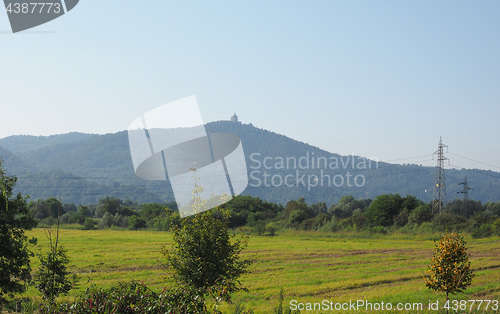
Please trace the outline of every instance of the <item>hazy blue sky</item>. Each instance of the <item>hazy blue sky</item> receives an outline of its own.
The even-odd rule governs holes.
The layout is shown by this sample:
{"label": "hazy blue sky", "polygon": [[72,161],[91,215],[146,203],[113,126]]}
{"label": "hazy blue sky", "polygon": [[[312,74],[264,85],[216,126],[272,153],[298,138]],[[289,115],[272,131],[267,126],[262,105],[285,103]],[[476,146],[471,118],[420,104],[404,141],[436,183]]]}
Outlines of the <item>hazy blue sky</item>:
{"label": "hazy blue sky", "polygon": [[26,32],[12,34],[6,12],[0,12],[0,138],[20,134],[45,135],[71,132],[109,133],[124,130],[139,115],[167,102],[196,94],[205,122],[228,119],[235,111],[243,122],[280,133],[336,153],[358,155],[402,163],[411,162],[434,165],[431,155],[436,149],[440,135],[448,146],[452,166],[500,170],[500,1],[153,1],[81,0],[79,5],[65,16]]}

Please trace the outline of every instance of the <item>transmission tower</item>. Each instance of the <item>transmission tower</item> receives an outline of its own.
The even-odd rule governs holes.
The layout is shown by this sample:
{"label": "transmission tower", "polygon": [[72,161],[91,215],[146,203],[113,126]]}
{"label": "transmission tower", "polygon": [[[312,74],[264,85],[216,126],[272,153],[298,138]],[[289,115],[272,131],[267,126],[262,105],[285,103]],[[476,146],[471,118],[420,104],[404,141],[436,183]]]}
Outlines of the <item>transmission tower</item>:
{"label": "transmission tower", "polygon": [[473,189],[469,187],[467,179],[467,177],[465,177],[464,182],[459,183],[459,185],[463,185],[463,190],[456,193],[459,194],[463,194],[462,211],[462,215],[464,215],[468,213],[467,208],[468,210],[468,199],[469,199],[468,195],[468,191]]}
{"label": "transmission tower", "polygon": [[445,182],[444,161],[449,159],[444,156],[444,148],[449,146],[443,144],[441,136],[438,146],[438,150],[433,154],[436,155],[437,153],[437,161],[435,183],[433,201],[433,213],[440,213],[444,210],[446,203],[446,187]]}
{"label": "transmission tower", "polygon": [[463,190],[456,193],[461,194],[463,194],[463,201],[467,201],[469,199],[468,195],[468,191],[473,189],[469,187],[467,179],[467,177],[465,177],[464,182],[459,183],[459,185],[463,185]]}

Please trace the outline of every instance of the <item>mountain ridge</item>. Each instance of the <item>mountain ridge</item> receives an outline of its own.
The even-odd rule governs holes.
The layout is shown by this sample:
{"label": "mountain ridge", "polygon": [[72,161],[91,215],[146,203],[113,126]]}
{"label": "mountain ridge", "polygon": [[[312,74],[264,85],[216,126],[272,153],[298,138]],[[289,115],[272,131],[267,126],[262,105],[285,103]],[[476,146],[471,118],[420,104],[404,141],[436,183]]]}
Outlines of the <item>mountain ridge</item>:
{"label": "mountain ridge", "polygon": [[[240,137],[245,155],[249,177],[249,185],[243,193],[283,204],[290,200],[305,197],[308,202],[324,201],[328,204],[338,201],[343,195],[351,195],[357,198],[372,198],[385,193],[412,194],[425,201],[431,201],[434,182],[435,168],[416,165],[402,165],[379,162],[368,167],[368,159],[360,156],[342,156],[270,131],[255,127],[251,124],[228,121],[218,121],[205,124],[207,133],[231,133]],[[100,197],[113,196],[140,202],[164,202],[174,200],[170,184],[165,181],[146,181],[135,176],[129,150],[127,131],[99,135],[74,132],[46,137],[11,136],[0,140],[0,158],[5,159],[4,167],[9,173],[18,175],[17,191],[30,195],[32,199],[52,197],[61,197],[63,202],[72,202],[78,204],[95,203]],[[466,175],[474,189],[470,197],[485,202],[498,200],[500,188],[500,173],[475,169],[445,169],[450,199],[458,198],[459,184]],[[280,159],[296,162],[294,167],[282,167]],[[308,167],[299,167],[298,161],[306,162],[307,157]],[[314,167],[316,160],[321,167]]]}

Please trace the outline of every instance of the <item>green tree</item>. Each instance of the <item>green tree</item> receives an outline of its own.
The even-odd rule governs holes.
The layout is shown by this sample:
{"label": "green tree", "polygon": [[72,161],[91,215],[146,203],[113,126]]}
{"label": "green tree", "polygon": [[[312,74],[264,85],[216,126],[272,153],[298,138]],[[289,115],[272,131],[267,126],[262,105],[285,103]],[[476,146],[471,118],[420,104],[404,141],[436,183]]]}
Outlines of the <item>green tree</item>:
{"label": "green tree", "polygon": [[155,203],[150,203],[146,204],[143,204],[140,212],[142,220],[148,221],[158,217],[165,217],[165,206],[161,204]]}
{"label": "green tree", "polygon": [[284,209],[283,213],[283,217],[288,224],[293,227],[297,227],[301,222],[312,216],[310,209],[306,203],[304,198],[299,198],[297,201],[293,200],[288,202]]}
{"label": "green tree", "polygon": [[166,259],[166,266],[174,272],[174,279],[179,283],[203,290],[208,290],[220,285],[224,287],[224,298],[229,299],[229,294],[242,289],[238,280],[241,275],[245,273],[249,262],[239,258],[240,253],[247,245],[246,239],[239,238],[232,242],[229,232],[229,216],[227,211],[213,209],[182,219],[180,226],[174,226],[172,230],[174,245],[169,249],[163,248],[162,252]]}
{"label": "green tree", "polygon": [[244,289],[238,280],[240,276],[246,272],[249,261],[241,260],[239,255],[247,244],[247,238],[240,238],[232,241],[229,232],[229,221],[230,215],[228,210],[218,207],[204,211],[208,202],[200,197],[204,189],[196,183],[200,180],[193,174],[197,170],[192,168],[194,184],[191,212],[195,214],[182,219],[180,225],[172,226],[173,244],[170,249],[163,247],[162,252],[166,260],[166,267],[173,271],[173,277],[179,286],[186,286],[198,290],[201,298],[207,295],[213,296],[215,302],[214,312],[221,301],[230,301],[230,295],[234,292]]}
{"label": "green tree", "polygon": [[431,221],[432,217],[432,211],[428,205],[424,204],[417,207],[411,212],[408,218],[408,223],[411,225],[418,225],[424,222],[428,222]]}
{"label": "green tree", "polygon": [[274,203],[269,203],[260,199],[259,197],[254,197],[247,195],[239,195],[223,205],[221,207],[228,209],[231,215],[230,220],[230,227],[232,228],[245,225],[249,223],[254,224],[258,224],[266,221],[275,218],[279,212],[283,210],[282,206]]}
{"label": "green tree", "polygon": [[[36,223],[30,215],[26,200],[20,193],[13,197],[13,189],[18,179],[14,176],[7,176],[2,167],[2,160],[0,160],[0,303],[8,295],[15,292],[21,292],[25,290],[25,285],[30,279],[30,258],[33,254],[28,250],[28,239],[23,232],[36,226]],[[29,241],[35,243],[35,238]]]}
{"label": "green tree", "polygon": [[52,301],[61,294],[65,294],[71,290],[76,280],[76,276],[71,274],[67,269],[67,265],[69,264],[69,259],[64,248],[59,244],[59,224],[58,222],[55,239],[53,239],[51,230],[47,230],[47,237],[49,241],[49,251],[46,255],[40,254],[38,255],[40,262],[40,268],[35,279],[37,289],[42,292],[45,298]]}
{"label": "green tree", "polygon": [[202,297],[207,294],[211,295],[215,301],[215,308],[221,300],[229,301],[231,293],[243,289],[238,278],[247,271],[248,261],[240,259],[240,254],[247,244],[246,238],[240,238],[232,241],[229,232],[229,211],[218,207],[207,211],[202,211],[207,202],[199,197],[203,190],[197,183],[197,178],[193,174],[194,184],[192,210],[196,214],[182,219],[179,225],[172,226],[173,238],[173,246],[169,249],[163,247],[162,252],[166,260],[166,267],[173,271],[173,278],[181,286],[187,286],[199,290]]}
{"label": "green tree", "polygon": [[104,229],[109,228],[113,225],[113,221],[114,217],[108,212],[106,212],[103,216],[98,225],[98,229]]}
{"label": "green tree", "polygon": [[85,230],[93,230],[95,229],[95,225],[97,224],[96,220],[93,219],[89,217],[86,217],[82,226],[82,229]]}
{"label": "green tree", "polygon": [[423,202],[419,201],[416,197],[409,195],[403,198],[398,194],[382,194],[375,199],[371,203],[366,212],[366,216],[370,225],[373,226],[382,226],[389,227],[394,223],[394,219],[405,209],[408,209],[408,214],[417,207],[423,204]]}
{"label": "green tree", "polygon": [[143,219],[135,215],[133,216],[132,216],[128,219],[129,229],[134,230],[138,230],[146,228],[147,224],[147,222]]}
{"label": "green tree", "polygon": [[119,199],[115,197],[105,197],[101,199],[100,199],[97,205],[96,212],[97,216],[101,217],[107,212],[113,215],[120,211],[123,206],[123,202]]}
{"label": "green tree", "polygon": [[332,204],[328,211],[330,214],[335,216],[339,218],[346,218],[351,217],[356,209],[360,209],[362,211],[366,209],[371,201],[369,200],[357,200],[352,196],[342,196],[337,205]]}
{"label": "green tree", "polygon": [[474,275],[471,270],[465,242],[461,236],[457,233],[446,233],[436,245],[434,255],[428,268],[427,275],[423,278],[427,287],[436,291],[445,292],[447,301],[449,300],[449,293],[453,294],[464,291],[470,285]]}
{"label": "green tree", "polygon": [[403,201],[400,195],[396,194],[382,194],[375,199],[370,205],[367,210],[366,215],[368,221],[371,226],[391,226],[393,223],[393,218],[398,215]]}
{"label": "green tree", "polygon": [[408,223],[409,217],[409,210],[406,208],[405,208],[401,211],[400,211],[398,215],[394,217],[394,226],[399,228],[404,226]]}
{"label": "green tree", "polygon": [[33,218],[42,219],[50,217],[56,218],[63,215],[66,211],[63,204],[55,198],[52,197],[45,200],[40,199],[35,202],[30,202],[29,207],[32,214]]}
{"label": "green tree", "polygon": [[57,218],[64,214],[65,212],[63,204],[60,201],[53,197],[46,199],[45,202],[46,204],[48,209],[49,215],[54,218]]}
{"label": "green tree", "polygon": [[36,201],[31,201],[29,204],[30,211],[33,218],[38,219],[43,219],[49,217],[50,215],[47,205],[43,199],[39,199]]}
{"label": "green tree", "polygon": [[442,212],[434,216],[432,222],[432,227],[434,230],[445,231],[457,231],[465,229],[467,223],[466,219],[462,216],[446,212]]}

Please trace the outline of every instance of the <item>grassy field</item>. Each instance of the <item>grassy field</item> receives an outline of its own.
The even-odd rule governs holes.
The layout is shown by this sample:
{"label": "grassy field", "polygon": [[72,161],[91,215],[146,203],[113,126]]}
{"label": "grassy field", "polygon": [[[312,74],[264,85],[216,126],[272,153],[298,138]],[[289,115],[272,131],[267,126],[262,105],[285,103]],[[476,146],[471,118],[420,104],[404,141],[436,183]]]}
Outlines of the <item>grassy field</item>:
{"label": "grassy field", "polygon": [[[277,305],[280,288],[284,289],[285,297],[284,306],[289,307],[292,299],[299,303],[320,303],[324,300],[340,303],[361,300],[372,303],[390,302],[395,306],[399,302],[422,303],[425,309],[430,301],[444,303],[444,296],[425,288],[422,277],[433,253],[434,242],[439,236],[377,235],[343,234],[327,234],[308,232],[285,232],[276,237],[250,237],[247,249],[242,253],[243,257],[253,261],[249,273],[240,280],[249,291],[235,294],[233,300],[235,304],[222,306],[223,313],[230,312],[238,303],[259,313],[270,313]],[[166,272],[159,267],[162,256],[159,251],[162,245],[171,243],[171,235],[165,232],[96,230],[89,231],[62,229],[60,233],[63,246],[67,249],[71,262],[71,269],[80,276],[79,287],[63,299],[68,300],[94,283],[102,287],[108,287],[120,281],[137,280],[146,284],[155,290],[161,291],[163,287],[169,285]],[[465,235],[476,276],[471,287],[464,293],[455,295],[451,298],[467,300],[475,299],[500,300],[500,238],[472,239]],[[27,234],[38,238],[39,247],[45,250],[47,242],[44,229],[34,229]],[[37,261],[33,260],[33,266],[36,271]],[[27,294],[35,294],[32,288]]]}

